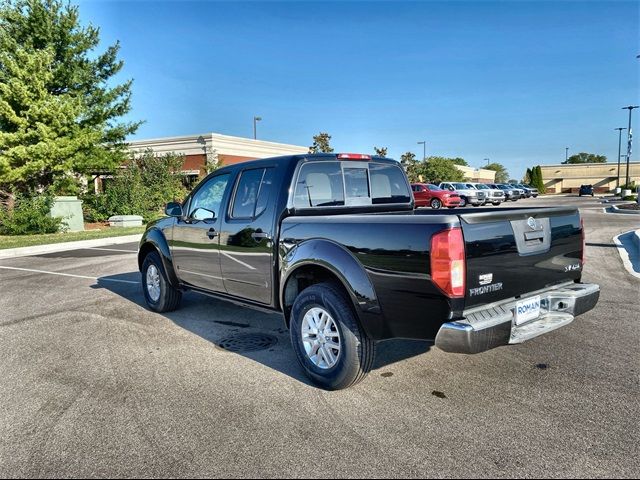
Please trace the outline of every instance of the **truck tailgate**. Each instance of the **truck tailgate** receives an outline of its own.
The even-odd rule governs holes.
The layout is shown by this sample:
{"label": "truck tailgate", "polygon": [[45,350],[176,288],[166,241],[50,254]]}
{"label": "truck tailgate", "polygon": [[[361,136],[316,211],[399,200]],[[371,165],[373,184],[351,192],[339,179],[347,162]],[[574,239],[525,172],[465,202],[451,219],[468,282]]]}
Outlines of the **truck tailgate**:
{"label": "truck tailgate", "polygon": [[555,208],[505,209],[459,215],[464,236],[466,253],[466,282],[465,309],[522,296],[558,284],[580,279],[582,271],[582,228],[578,210],[574,208]]}

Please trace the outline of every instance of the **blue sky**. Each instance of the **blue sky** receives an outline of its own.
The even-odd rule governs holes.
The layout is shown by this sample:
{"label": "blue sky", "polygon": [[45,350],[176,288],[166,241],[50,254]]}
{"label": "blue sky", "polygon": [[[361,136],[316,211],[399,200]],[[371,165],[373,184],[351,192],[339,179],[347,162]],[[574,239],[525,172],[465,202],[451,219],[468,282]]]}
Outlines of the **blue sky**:
{"label": "blue sky", "polygon": [[[427,155],[462,156],[473,166],[482,166],[484,158],[503,163],[514,177],[520,177],[528,165],[562,162],[567,145],[572,153],[583,151],[605,154],[613,163],[617,154],[617,127],[627,127],[627,112],[620,107],[639,103],[639,2],[322,2],[202,2],[80,1],[81,19],[100,27],[103,46],[120,39],[125,66],[120,78],[134,78],[133,110],[129,118],[146,120],[135,139],[212,132],[251,137],[253,115],[263,116],[257,130],[260,139],[310,146],[312,136],[320,131],[330,132],[336,151],[372,152],[374,145],[388,147],[390,156],[397,158],[408,149],[421,156],[420,140],[427,140]],[[633,159],[639,158],[640,137],[637,133]],[[640,109],[635,111],[634,127],[638,125]]]}

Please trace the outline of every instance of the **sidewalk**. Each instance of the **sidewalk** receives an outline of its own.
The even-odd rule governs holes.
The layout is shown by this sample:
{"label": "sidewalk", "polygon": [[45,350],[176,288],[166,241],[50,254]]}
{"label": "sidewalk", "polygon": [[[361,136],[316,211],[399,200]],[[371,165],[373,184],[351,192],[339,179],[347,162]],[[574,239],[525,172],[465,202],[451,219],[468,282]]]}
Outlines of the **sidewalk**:
{"label": "sidewalk", "polygon": [[28,256],[87,248],[91,248],[130,243],[140,241],[142,234],[130,235],[111,237],[97,239],[76,241],[41,245],[25,247],[5,249],[0,249],[0,259],[14,258]]}

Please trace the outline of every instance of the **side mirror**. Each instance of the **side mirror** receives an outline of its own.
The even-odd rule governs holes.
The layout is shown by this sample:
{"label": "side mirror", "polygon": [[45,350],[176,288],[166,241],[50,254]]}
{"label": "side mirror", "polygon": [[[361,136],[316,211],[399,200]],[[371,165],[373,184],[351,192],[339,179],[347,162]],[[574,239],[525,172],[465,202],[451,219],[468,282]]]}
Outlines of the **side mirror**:
{"label": "side mirror", "polygon": [[165,210],[165,214],[172,217],[182,217],[183,215],[183,210],[181,204],[176,202],[171,202],[166,205]]}

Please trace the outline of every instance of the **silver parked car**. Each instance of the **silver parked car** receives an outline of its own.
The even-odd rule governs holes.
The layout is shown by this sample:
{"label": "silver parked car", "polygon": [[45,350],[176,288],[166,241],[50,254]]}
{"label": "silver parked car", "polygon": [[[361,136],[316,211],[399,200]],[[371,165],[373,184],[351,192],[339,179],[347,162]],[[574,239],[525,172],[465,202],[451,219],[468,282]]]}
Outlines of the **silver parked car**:
{"label": "silver parked car", "polygon": [[505,197],[505,201],[516,201],[524,195],[524,191],[521,190],[512,185],[502,184],[487,184],[492,188],[501,189],[504,193]]}
{"label": "silver parked car", "polygon": [[496,206],[500,205],[505,199],[505,195],[503,191],[499,189],[491,187],[490,185],[481,183],[474,183],[472,184],[477,190],[484,191],[487,195],[487,202],[489,202]]}

